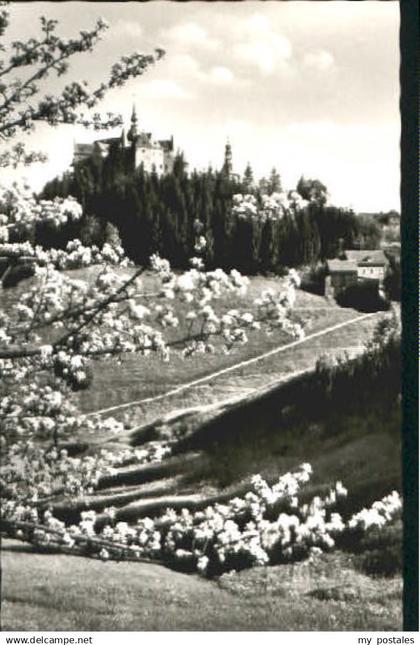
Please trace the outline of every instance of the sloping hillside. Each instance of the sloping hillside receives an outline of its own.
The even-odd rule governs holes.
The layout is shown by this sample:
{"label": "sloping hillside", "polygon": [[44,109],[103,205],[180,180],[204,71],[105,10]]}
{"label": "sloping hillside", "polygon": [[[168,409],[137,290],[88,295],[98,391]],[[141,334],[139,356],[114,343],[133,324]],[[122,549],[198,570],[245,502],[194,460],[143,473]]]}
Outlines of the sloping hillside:
{"label": "sloping hillside", "polygon": [[[108,413],[122,418],[129,411],[134,430],[115,436],[80,437],[92,452],[103,445],[111,449],[126,444],[142,447],[169,431],[179,438],[171,453],[158,463],[122,467],[101,481],[95,493],[70,504],[59,499],[53,507],[56,515],[70,521],[86,508],[100,512],[111,505],[117,507],[117,519],[131,521],[168,508],[195,508],[248,491],[252,474],[259,473],[270,482],[304,462],[311,462],[314,474],[307,496],[320,493],[340,479],[350,492],[340,511],[345,517],[400,487],[400,413],[397,405],[376,406],[362,411],[351,408],[353,393],[350,387],[345,411],[326,408],[321,416],[314,414],[304,397],[299,398],[299,389],[320,355],[359,354],[381,314],[360,318],[355,311],[339,309],[320,298],[299,291],[297,307],[305,315],[308,339],[288,347],[291,340],[279,335],[256,335],[249,344],[228,356],[212,356],[180,362],[176,357],[166,366],[154,358],[140,362],[130,358],[119,366],[112,363],[96,365],[93,389],[80,395],[81,404],[86,411],[117,407]],[[374,580],[358,570],[355,553],[328,554],[308,564],[285,565],[227,574],[212,582],[170,571],[154,564],[101,562],[62,555],[34,553],[31,548],[8,540],[3,544],[3,629],[180,630],[321,630],[325,629],[392,630],[401,628],[401,577],[388,578],[386,595],[381,580]],[[136,400],[163,394],[161,398],[139,404]],[[399,534],[391,545],[398,551]],[[167,392],[185,385],[172,396]]]}

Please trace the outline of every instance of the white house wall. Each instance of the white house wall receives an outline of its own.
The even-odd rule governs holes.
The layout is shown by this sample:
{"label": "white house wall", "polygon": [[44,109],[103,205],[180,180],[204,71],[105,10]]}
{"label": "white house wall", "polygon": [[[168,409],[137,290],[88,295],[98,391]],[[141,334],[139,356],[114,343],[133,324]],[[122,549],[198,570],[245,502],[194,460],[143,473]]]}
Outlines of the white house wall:
{"label": "white house wall", "polygon": [[359,278],[367,278],[379,280],[383,280],[384,278],[385,272],[383,267],[362,267],[358,266],[357,271]]}
{"label": "white house wall", "polygon": [[141,147],[136,149],[135,160],[135,168],[139,167],[143,163],[145,172],[151,172],[154,166],[157,174],[159,175],[163,174],[165,170],[165,166],[164,151],[158,148],[151,148]]}

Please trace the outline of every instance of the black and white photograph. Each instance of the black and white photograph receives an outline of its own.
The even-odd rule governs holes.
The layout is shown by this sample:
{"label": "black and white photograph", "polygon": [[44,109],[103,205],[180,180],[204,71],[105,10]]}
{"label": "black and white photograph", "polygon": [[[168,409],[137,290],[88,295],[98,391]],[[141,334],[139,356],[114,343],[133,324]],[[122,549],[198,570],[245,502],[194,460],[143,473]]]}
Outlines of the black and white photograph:
{"label": "black and white photograph", "polygon": [[0,355],[2,632],[403,632],[403,491],[401,357],[401,223],[400,4],[392,1],[306,1],[155,2],[0,2]]}

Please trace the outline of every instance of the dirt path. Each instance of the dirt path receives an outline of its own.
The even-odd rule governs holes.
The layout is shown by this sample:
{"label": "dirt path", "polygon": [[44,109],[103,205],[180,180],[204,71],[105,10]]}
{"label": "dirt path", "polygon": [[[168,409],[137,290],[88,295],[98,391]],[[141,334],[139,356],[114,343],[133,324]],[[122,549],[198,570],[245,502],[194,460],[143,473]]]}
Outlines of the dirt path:
{"label": "dirt path", "polygon": [[[86,416],[118,414],[129,409],[137,408],[141,416],[142,422],[149,421],[155,411],[159,413],[167,412],[174,408],[182,408],[194,406],[198,403],[214,403],[233,396],[245,396],[261,386],[272,384],[290,374],[314,367],[319,357],[324,354],[335,355],[347,353],[351,356],[358,354],[363,348],[363,342],[368,336],[380,313],[370,313],[355,316],[351,318],[308,334],[305,338],[281,345],[253,357],[215,371],[202,377],[190,381],[156,395],[128,401],[89,412]],[[276,359],[281,353],[285,356],[281,366]],[[348,333],[348,327],[353,327],[356,333]],[[341,334],[345,330],[345,335]]]}

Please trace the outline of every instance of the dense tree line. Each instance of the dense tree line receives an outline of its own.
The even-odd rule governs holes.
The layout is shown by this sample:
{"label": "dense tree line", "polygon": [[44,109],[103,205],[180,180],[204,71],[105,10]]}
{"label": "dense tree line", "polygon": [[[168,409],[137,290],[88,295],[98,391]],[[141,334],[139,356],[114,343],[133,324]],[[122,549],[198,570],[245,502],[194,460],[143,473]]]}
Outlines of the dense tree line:
{"label": "dense tree line", "polygon": [[313,265],[337,254],[340,244],[353,249],[361,236],[361,226],[356,215],[350,210],[326,205],[326,189],[320,181],[300,179],[296,190],[308,202],[305,207],[287,212],[280,218],[239,218],[232,208],[234,194],[253,194],[259,204],[264,196],[281,191],[281,180],[276,170],[272,170],[268,178],[256,184],[249,163],[242,179],[232,178],[213,170],[187,172],[183,154],[177,155],[172,173],[162,176],[144,171],[141,165],[136,171],[132,171],[125,155],[118,146],[113,146],[105,159],[98,154],[75,165],[72,171],[48,183],[43,189],[42,197],[50,199],[55,196],[73,195],[82,205],[85,214],[82,221],[60,231],[49,231],[47,227],[38,228],[37,241],[48,246],[63,246],[70,237],[79,236],[84,243],[102,244],[108,237],[111,223],[118,229],[124,248],[131,259],[140,264],[146,263],[151,254],[157,252],[169,259],[173,266],[183,269],[194,252],[194,243],[198,222],[207,240],[206,260],[209,267],[236,268],[244,273],[271,272],[279,273],[286,267]]}

